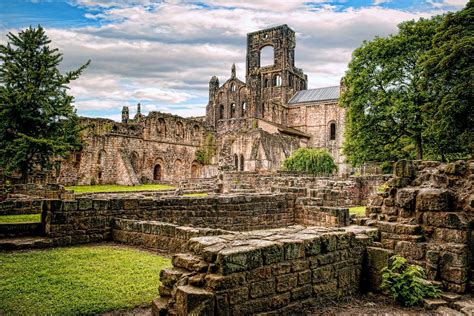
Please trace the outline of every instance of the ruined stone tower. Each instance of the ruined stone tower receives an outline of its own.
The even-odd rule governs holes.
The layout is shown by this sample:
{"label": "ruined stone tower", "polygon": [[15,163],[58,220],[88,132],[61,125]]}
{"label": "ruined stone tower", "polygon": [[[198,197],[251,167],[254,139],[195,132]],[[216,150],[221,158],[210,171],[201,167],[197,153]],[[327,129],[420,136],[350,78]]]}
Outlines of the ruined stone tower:
{"label": "ruined stone tower", "polygon": [[295,67],[294,59],[295,53],[295,32],[286,25],[266,29],[247,34],[247,64],[246,81],[248,85],[252,87],[252,102],[251,106],[255,117],[263,118],[276,123],[285,124],[287,115],[285,107],[288,101],[296,92],[307,88],[307,77],[301,69]]}

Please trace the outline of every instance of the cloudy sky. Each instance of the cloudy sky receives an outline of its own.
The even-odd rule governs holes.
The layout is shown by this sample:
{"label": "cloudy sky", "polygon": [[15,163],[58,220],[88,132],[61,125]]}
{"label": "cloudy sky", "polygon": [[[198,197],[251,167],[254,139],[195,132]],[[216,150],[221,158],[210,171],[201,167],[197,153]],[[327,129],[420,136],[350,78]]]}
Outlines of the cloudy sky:
{"label": "cloudy sky", "polygon": [[238,78],[245,79],[246,33],[282,24],[288,24],[296,33],[296,66],[304,69],[309,78],[309,88],[337,85],[351,58],[351,52],[365,40],[370,40],[376,36],[385,36],[396,31],[396,25],[403,21],[458,10],[465,6],[468,0],[336,0],[332,1],[316,0],[229,0],[200,1],[110,0],[0,0],[0,42],[5,44],[7,32],[16,32],[29,26],[43,25],[52,42],[52,46],[58,47],[65,57],[60,68],[64,71],[75,69],[90,59],[91,63],[82,76],[71,85],[71,94],[75,96],[75,105],[79,114],[84,116],[105,117],[119,120],[121,107],[129,104],[133,116],[136,103],[141,101],[143,112],[157,110],[185,116],[204,115],[208,92],[208,81],[212,75],[217,75],[222,83],[229,78],[232,63],[236,64]]}

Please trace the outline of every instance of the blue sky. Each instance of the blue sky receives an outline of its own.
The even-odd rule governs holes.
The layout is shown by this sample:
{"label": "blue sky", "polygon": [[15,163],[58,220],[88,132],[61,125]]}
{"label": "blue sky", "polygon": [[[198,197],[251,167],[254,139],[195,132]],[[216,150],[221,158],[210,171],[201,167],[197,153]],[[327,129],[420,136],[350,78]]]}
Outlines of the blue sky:
{"label": "blue sky", "polygon": [[42,24],[52,41],[52,46],[58,47],[64,55],[63,71],[75,69],[90,58],[92,62],[81,78],[71,84],[71,93],[76,99],[75,105],[80,115],[108,117],[119,120],[121,106],[129,105],[133,114],[136,102],[141,102],[144,112],[158,110],[185,116],[204,115],[207,98],[208,82],[211,76],[217,75],[222,83],[229,78],[231,64],[236,62],[238,78],[245,79],[245,34],[259,29],[286,23],[297,32],[296,64],[308,73],[310,88],[337,84],[343,75],[352,52],[365,40],[369,40],[376,36],[385,36],[396,31],[396,25],[403,21],[461,9],[468,2],[463,0],[394,1],[386,0],[336,1],[281,1],[269,0],[215,1],[85,0],[60,1],[56,0],[0,0],[0,42],[5,43],[7,33]]}

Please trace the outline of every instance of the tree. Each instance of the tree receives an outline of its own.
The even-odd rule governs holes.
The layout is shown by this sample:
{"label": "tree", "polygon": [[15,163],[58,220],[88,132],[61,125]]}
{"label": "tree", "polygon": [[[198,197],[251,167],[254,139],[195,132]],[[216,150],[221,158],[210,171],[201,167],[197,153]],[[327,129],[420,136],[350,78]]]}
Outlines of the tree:
{"label": "tree", "polygon": [[345,90],[341,97],[342,105],[348,108],[347,115],[346,137],[343,149],[349,161],[354,165],[359,165],[368,161],[387,161],[405,158],[413,158],[422,159],[424,146],[423,139],[423,131],[425,127],[425,116],[422,109],[426,102],[426,95],[422,88],[422,69],[419,64],[418,60],[431,46],[431,40],[442,17],[438,16],[431,19],[421,19],[417,22],[413,21],[405,22],[399,25],[399,33],[385,38],[376,38],[372,41],[363,43],[361,47],[355,50],[347,72],[343,82]]}
{"label": "tree", "polygon": [[333,158],[327,151],[318,149],[306,148],[298,148],[290,157],[286,158],[283,164],[283,169],[289,171],[303,172],[310,173],[317,175],[332,174],[337,168],[334,162]]}
{"label": "tree", "polygon": [[0,59],[2,63],[0,67],[0,164],[6,173],[20,172],[23,180],[27,180],[27,175],[34,170],[50,170],[55,157],[65,157],[72,150],[79,148],[80,144],[78,118],[74,109],[71,104],[73,97],[66,94],[67,84],[76,79],[89,64],[89,62],[75,70],[62,75],[57,67],[62,60],[62,56],[57,49],[52,49],[47,45],[51,42],[46,35],[42,27],[38,26],[37,30],[31,27],[15,35],[9,32],[7,45],[0,45]]}
{"label": "tree", "polygon": [[443,160],[452,160],[462,158],[474,153],[474,107],[473,103],[474,98],[473,91],[474,61],[474,1],[469,1],[465,9],[458,12],[448,14],[437,29],[432,42],[432,47],[421,59],[425,91],[429,91],[428,100],[424,108],[427,113],[428,121],[427,127],[423,134],[429,146],[427,150],[432,157]]}

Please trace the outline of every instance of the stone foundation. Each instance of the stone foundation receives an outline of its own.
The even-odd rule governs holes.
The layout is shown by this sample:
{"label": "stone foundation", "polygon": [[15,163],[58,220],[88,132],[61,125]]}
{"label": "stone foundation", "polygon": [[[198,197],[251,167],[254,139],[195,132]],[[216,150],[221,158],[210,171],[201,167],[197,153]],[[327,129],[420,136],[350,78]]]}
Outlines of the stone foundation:
{"label": "stone foundation", "polygon": [[335,300],[358,292],[360,288],[363,259],[366,246],[372,243],[372,229],[355,233],[349,229],[334,229],[315,227],[292,226],[287,228],[241,233],[221,236],[192,238],[188,245],[188,253],[178,254],[173,257],[173,268],[164,270],[160,274],[161,284],[160,297],[153,302],[153,315],[163,315],[167,313],[179,315],[239,315],[271,312],[277,314],[285,314],[299,312],[310,306],[329,299]]}

